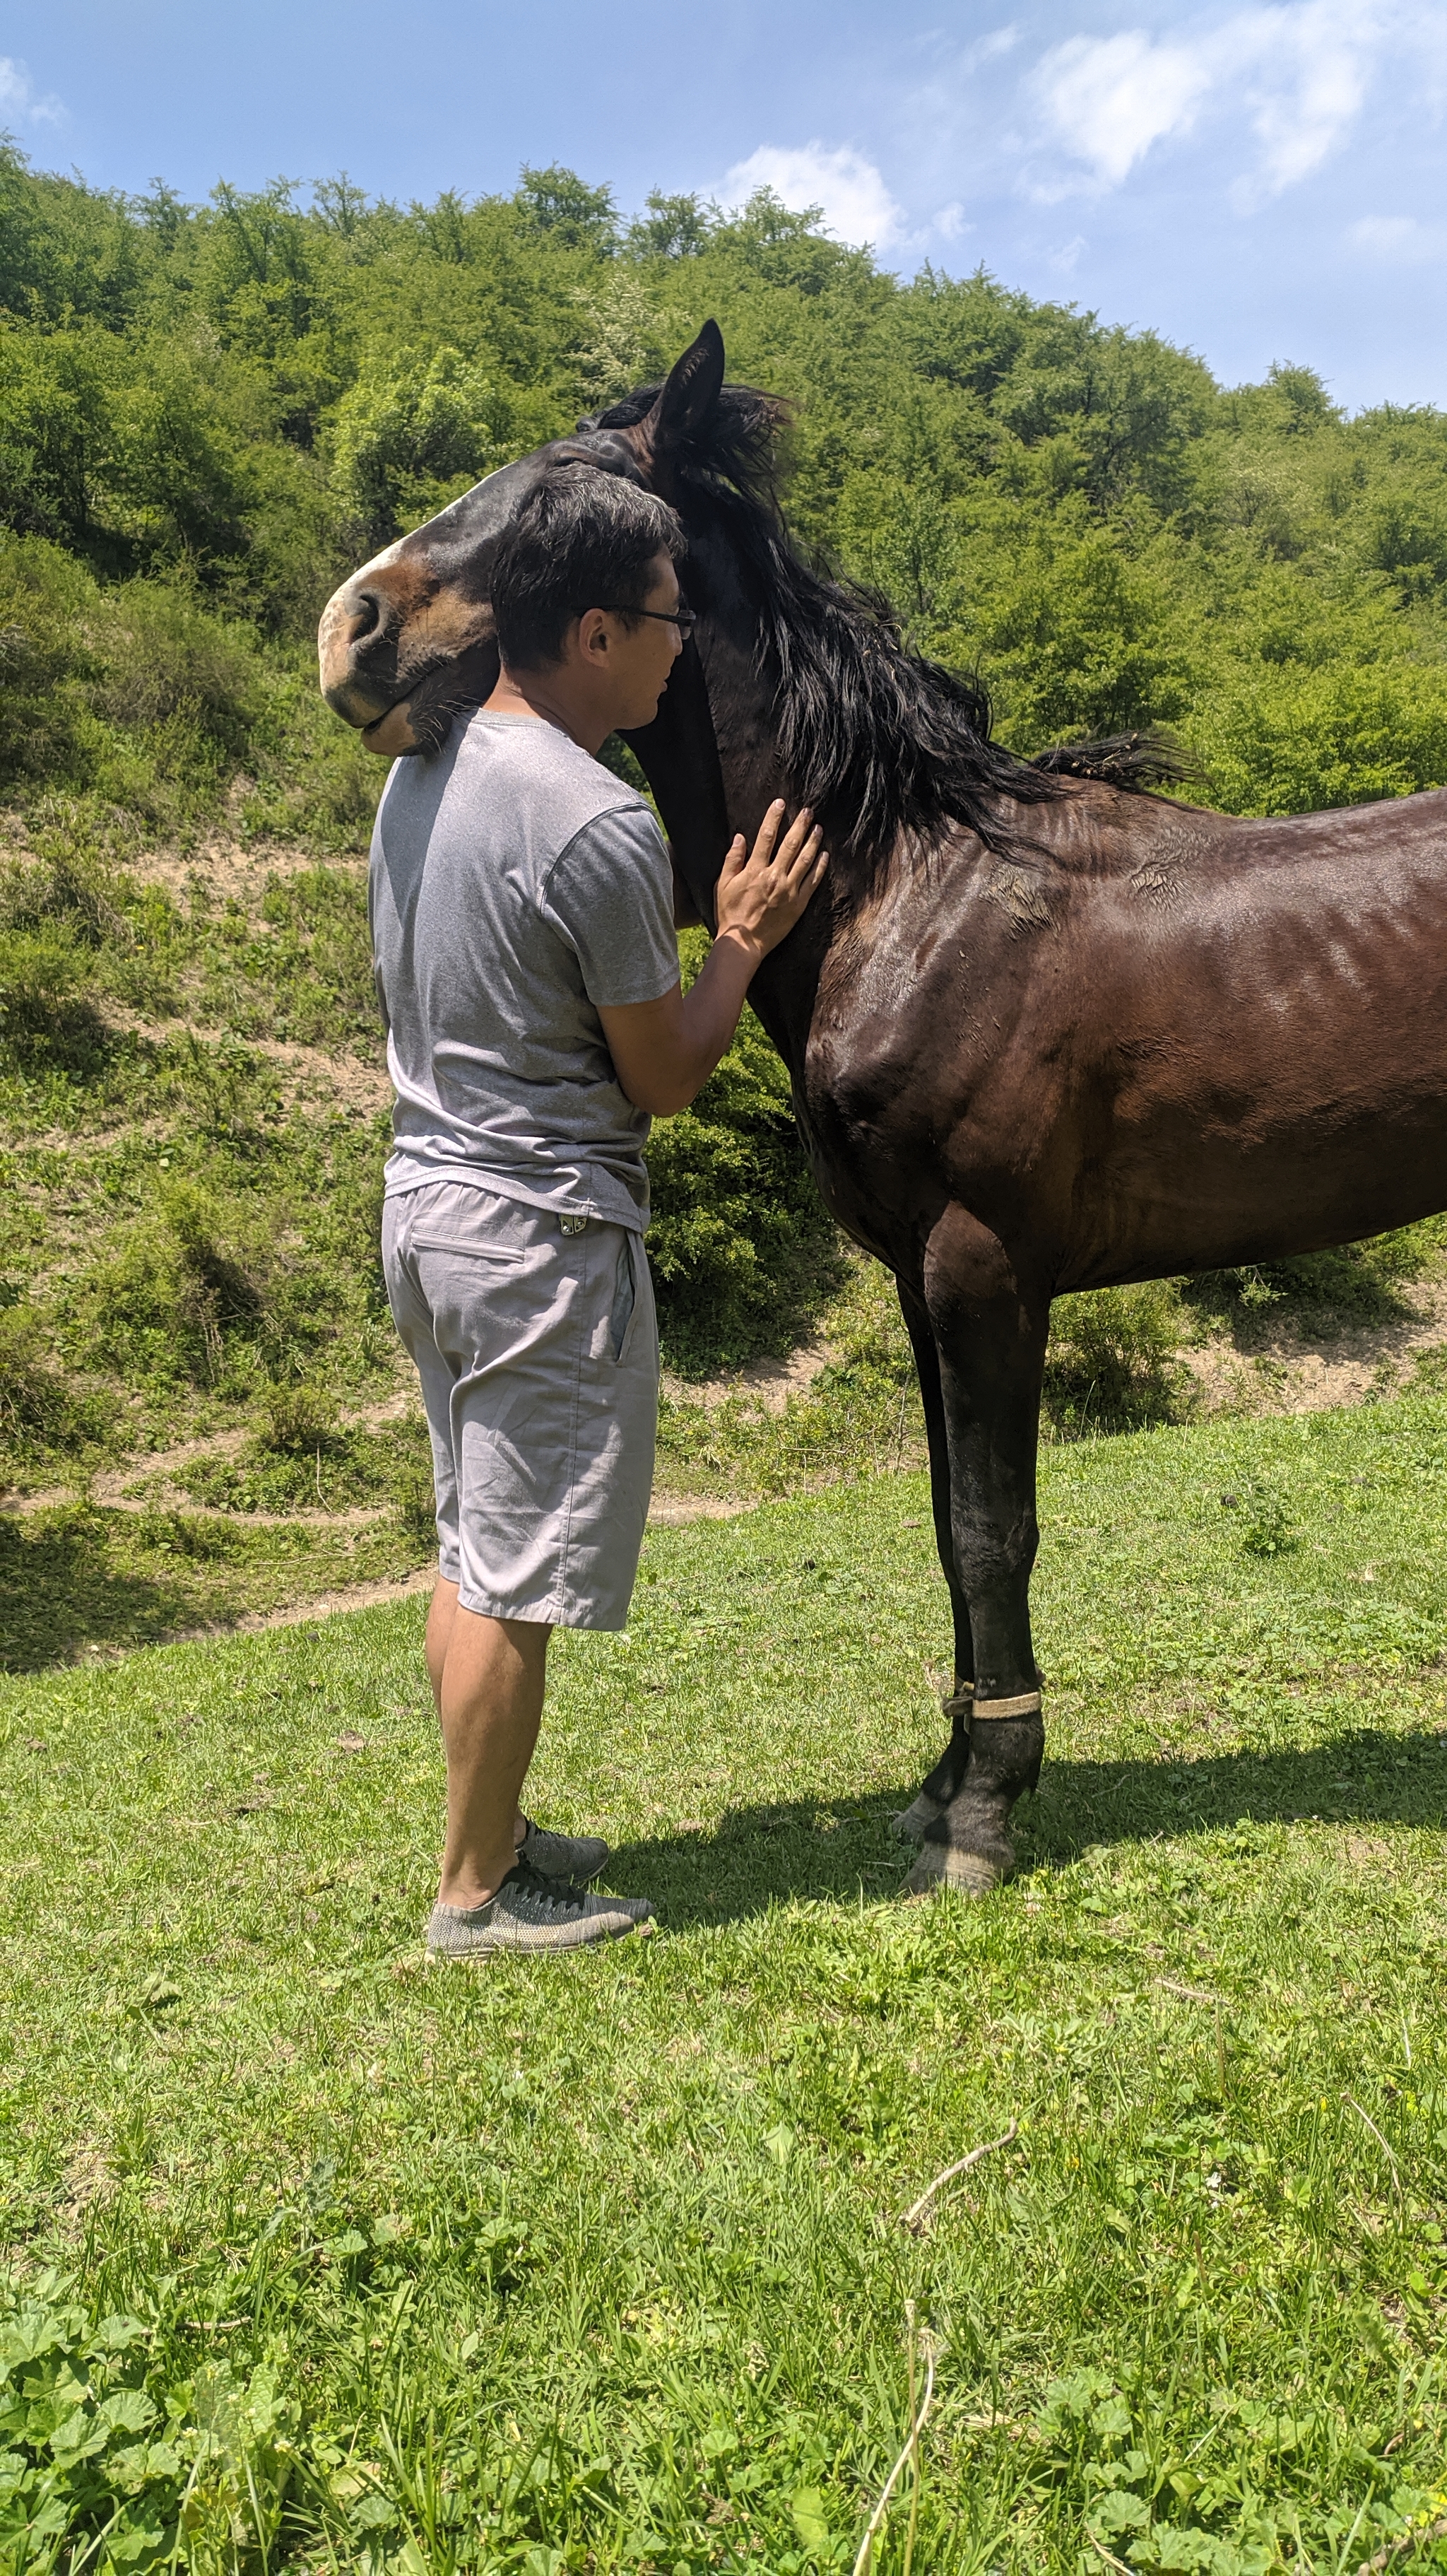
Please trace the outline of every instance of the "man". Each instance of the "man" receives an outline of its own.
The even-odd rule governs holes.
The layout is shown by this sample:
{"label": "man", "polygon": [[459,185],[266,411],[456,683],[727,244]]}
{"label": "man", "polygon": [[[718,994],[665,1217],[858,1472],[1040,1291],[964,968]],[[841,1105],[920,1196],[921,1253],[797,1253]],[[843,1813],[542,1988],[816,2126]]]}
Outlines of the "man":
{"label": "man", "polygon": [[687,1106],[729,1046],[756,966],[798,921],[827,864],[810,817],[773,806],[749,855],[740,835],[724,860],[712,952],[687,997],[680,992],[671,859],[649,807],[595,759],[610,732],[650,722],[692,619],[680,600],[681,527],[664,503],[624,480],[573,464],[546,474],[500,545],[492,581],[502,677],[487,706],[455,724],[442,750],[396,763],[373,835],[370,912],[396,1104],[382,1230],[391,1311],[420,1374],[434,1457],[440,1563],[425,1645],[447,1761],[447,1827],[439,1896],[426,1936],[435,1955],[471,1959],[500,1949],[563,1950],[629,1932],[652,1907],[585,1892],[609,1857],[604,1841],[550,1832],[524,1818],[518,1802],[540,1726],[552,1627],[621,1629],[626,1619],[651,1492],[657,1405],[657,1328],[642,1238],[649,1206],[643,1152],[651,1116]]}

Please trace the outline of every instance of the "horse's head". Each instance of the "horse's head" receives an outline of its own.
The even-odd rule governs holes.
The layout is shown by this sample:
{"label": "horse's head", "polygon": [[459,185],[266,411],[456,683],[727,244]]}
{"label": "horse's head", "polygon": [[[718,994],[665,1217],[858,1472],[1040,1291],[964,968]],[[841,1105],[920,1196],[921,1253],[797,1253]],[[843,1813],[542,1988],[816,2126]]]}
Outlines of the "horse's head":
{"label": "horse's head", "polygon": [[319,629],[320,685],[329,705],[386,757],[436,746],[454,709],[489,697],[498,675],[498,657],[489,598],[491,566],[500,537],[545,468],[560,462],[627,476],[668,499],[674,496],[678,460],[699,438],[718,400],[724,369],[723,341],[712,320],[676,364],[652,403],[635,422],[621,427],[585,419],[574,435],[554,441],[490,475],[428,522],[385,549],[338,588],[323,613]]}

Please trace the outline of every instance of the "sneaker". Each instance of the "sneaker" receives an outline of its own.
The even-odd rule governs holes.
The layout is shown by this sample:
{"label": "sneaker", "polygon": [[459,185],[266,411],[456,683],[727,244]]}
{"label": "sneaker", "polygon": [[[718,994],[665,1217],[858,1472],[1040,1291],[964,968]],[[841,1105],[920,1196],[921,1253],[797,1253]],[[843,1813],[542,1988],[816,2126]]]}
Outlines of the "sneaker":
{"label": "sneaker", "polygon": [[621,1937],[653,1918],[648,1900],[596,1896],[569,1883],[546,1879],[522,1862],[509,1871],[493,1898],[472,1910],[435,1905],[427,1929],[427,1947],[433,1958],[468,1961],[500,1951],[549,1952],[569,1950]]}
{"label": "sneaker", "polygon": [[548,1879],[572,1881],[583,1887],[598,1876],[611,1856],[610,1847],[600,1836],[570,1836],[549,1830],[524,1817],[524,1836],[516,1848],[516,1859]]}

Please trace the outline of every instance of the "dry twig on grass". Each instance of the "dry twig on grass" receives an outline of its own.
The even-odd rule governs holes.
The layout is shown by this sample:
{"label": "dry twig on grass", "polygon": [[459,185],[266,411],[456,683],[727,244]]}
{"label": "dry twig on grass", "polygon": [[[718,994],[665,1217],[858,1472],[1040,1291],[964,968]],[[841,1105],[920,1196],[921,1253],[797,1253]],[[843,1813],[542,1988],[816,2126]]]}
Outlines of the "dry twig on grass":
{"label": "dry twig on grass", "polygon": [[907,2549],[906,2567],[912,2557],[917,2518],[919,2477],[918,2454],[919,2438],[933,2406],[935,2382],[935,2367],[939,2348],[928,2332],[919,2338],[926,2362],[926,2378],[922,2401],[916,2414],[913,2403],[915,2330],[914,2304],[906,2302],[910,2341],[911,2417],[909,2433],[890,2471],[868,2523],[853,2567],[852,2576],[869,2576],[874,2543],[885,2516],[896,2483],[907,2461],[914,2459],[914,2493]]}
{"label": "dry twig on grass", "polygon": [[[918,2446],[920,2434],[933,2406],[936,2362],[939,2349],[927,2333],[919,2339],[926,2361],[926,2379],[923,2400],[916,2413],[915,2353],[916,2349],[915,2309],[913,2301],[907,2301],[910,2381],[910,2430],[873,2510],[854,2565],[853,2576],[868,2576],[875,2540],[887,2510],[892,2492],[907,2461],[913,2459],[914,2473],[910,2519],[905,2552],[905,2576],[912,2563],[918,2516],[920,2474]],[[939,2174],[903,2216],[901,2223],[914,2234],[921,2233],[931,2202],[944,2185],[966,2172],[984,2157],[1011,2142],[1018,2134],[1018,2123],[1012,2120],[1002,2136],[979,2146]]]}
{"label": "dry twig on grass", "polygon": [[1084,2535],[1089,2545],[1105,2563],[1113,2569],[1119,2571],[1119,2576],[1136,2576],[1136,2572],[1112,2553],[1087,2529]]}
{"label": "dry twig on grass", "polygon": [[1354,2576],[1379,2576],[1394,2563],[1419,2547],[1447,2537],[1447,2515],[1443,2515],[1430,2524],[1404,2534],[1384,2546],[1357,2568]]}
{"label": "dry twig on grass", "polygon": [[902,2217],[901,2224],[913,2233],[920,2233],[932,2201],[943,2186],[964,2173],[985,2157],[1012,2142],[1018,2134],[1018,2124],[1013,2118],[1007,2129],[1000,2137],[979,2146],[936,2176],[925,2191]]}
{"label": "dry twig on grass", "polygon": [[1377,2125],[1349,2093],[1343,2092],[1342,2099],[1358,2116],[1380,2145],[1388,2161],[1399,2201],[1403,2198],[1402,2186],[1398,2161],[1393,2151]]}

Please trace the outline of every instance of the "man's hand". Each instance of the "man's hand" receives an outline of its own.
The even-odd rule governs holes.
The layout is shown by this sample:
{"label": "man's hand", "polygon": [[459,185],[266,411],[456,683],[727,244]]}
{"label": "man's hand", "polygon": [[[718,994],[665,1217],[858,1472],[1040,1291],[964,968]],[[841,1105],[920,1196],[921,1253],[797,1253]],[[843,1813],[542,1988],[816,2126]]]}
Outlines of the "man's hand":
{"label": "man's hand", "polygon": [[819,831],[806,808],[778,841],[786,806],[778,799],[770,808],[747,857],[743,835],[737,835],[724,861],[717,887],[717,932],[703,969],[686,997],[678,985],[657,1001],[599,1010],[620,1086],[634,1106],[656,1115],[672,1114],[690,1104],[732,1041],[748,986],[760,962],[796,924],[821,881],[827,862]]}
{"label": "man's hand", "polygon": [[717,937],[732,935],[754,945],[757,962],[781,942],[801,916],[823,876],[828,854],[821,848],[822,834],[807,808],[801,810],[775,850],[786,809],[781,798],[768,808],[751,852],[746,856],[744,835],[737,834],[724,859],[716,891]]}

